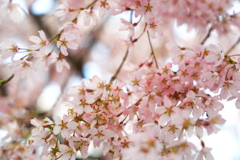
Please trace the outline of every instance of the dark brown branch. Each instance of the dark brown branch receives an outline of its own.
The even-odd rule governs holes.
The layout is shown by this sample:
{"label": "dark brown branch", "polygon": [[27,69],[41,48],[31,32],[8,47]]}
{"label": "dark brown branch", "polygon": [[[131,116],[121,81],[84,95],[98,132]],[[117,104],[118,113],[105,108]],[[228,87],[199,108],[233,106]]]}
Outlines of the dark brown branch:
{"label": "dark brown branch", "polygon": [[[122,68],[122,67],[125,62],[127,58],[129,53],[129,47],[130,49],[129,45],[126,51],[122,61],[120,65],[115,73],[111,78],[109,83],[112,84],[112,83],[117,77],[117,76]],[[133,11],[130,11],[130,23],[132,23]],[[129,38],[131,39],[130,40],[133,44],[132,40],[132,36]]]}
{"label": "dark brown branch", "polygon": [[159,68],[156,57],[154,53],[153,47],[152,44],[149,33],[149,31],[147,31],[148,38],[151,50],[151,55],[153,58],[157,68]]}
{"label": "dark brown branch", "polygon": [[207,34],[201,42],[200,44],[203,45],[210,36],[213,29],[211,28],[213,27],[211,27],[208,32]]}
{"label": "dark brown branch", "polygon": [[240,41],[240,36],[238,39],[232,46],[226,53],[225,55],[227,55],[237,46]]}
{"label": "dark brown branch", "polygon": [[117,76],[119,73],[122,67],[128,56],[129,52],[129,46],[126,51],[122,61],[120,65],[115,73],[112,77],[109,83],[112,84],[112,83],[117,77]]}

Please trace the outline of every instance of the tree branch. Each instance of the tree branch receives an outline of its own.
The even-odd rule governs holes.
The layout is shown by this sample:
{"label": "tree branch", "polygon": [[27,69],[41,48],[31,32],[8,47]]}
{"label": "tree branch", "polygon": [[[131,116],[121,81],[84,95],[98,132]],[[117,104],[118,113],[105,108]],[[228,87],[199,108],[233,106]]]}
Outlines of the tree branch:
{"label": "tree branch", "polygon": [[237,46],[240,41],[240,36],[238,39],[232,46],[226,53],[225,55],[227,55]]}
{"label": "tree branch", "polygon": [[157,68],[159,68],[156,57],[154,53],[153,47],[152,44],[149,33],[149,31],[147,31],[148,38],[151,50],[151,55],[153,58]]}
{"label": "tree branch", "polygon": [[[111,78],[109,83],[112,84],[112,83],[117,77],[117,76],[119,73],[121,69],[127,58],[129,53],[129,48],[131,47],[128,46],[122,61],[120,65],[115,73]],[[132,23],[133,11],[130,11],[130,23]],[[132,35],[130,38],[130,41],[132,41]]]}
{"label": "tree branch", "polygon": [[210,36],[210,35],[212,31],[212,27],[211,27],[208,32],[207,34],[201,42],[200,44],[203,45]]}
{"label": "tree branch", "polygon": [[119,73],[122,67],[128,56],[129,52],[129,46],[126,51],[122,61],[120,65],[115,73],[112,77],[109,83],[112,84],[112,83],[117,77],[117,76]]}

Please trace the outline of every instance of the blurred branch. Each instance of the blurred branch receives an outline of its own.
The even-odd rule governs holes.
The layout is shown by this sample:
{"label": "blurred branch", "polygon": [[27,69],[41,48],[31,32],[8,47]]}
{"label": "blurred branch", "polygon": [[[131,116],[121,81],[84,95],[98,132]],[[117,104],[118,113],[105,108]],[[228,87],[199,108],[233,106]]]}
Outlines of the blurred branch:
{"label": "blurred branch", "polygon": [[117,77],[117,76],[119,73],[122,67],[128,56],[129,52],[129,46],[126,51],[122,61],[120,65],[115,73],[111,78],[110,82],[108,83],[112,84],[112,83]]}
{"label": "blurred branch", "polygon": [[240,41],[240,36],[238,39],[232,46],[226,53],[225,55],[227,55],[237,46]]}
{"label": "blurred branch", "polygon": [[151,56],[153,57],[156,67],[159,68],[155,54],[153,48],[152,43],[150,38],[149,31],[147,31],[148,39],[150,45],[151,51]]}
{"label": "blurred branch", "polygon": [[[112,84],[112,83],[117,77],[117,76],[122,68],[122,67],[125,62],[127,58],[129,53],[129,48],[131,47],[128,46],[124,56],[120,65],[115,73],[111,78],[109,83]],[[133,11],[130,11],[130,23],[132,23]],[[133,44],[133,42],[132,37],[131,35],[130,40]]]}
{"label": "blurred branch", "polygon": [[208,31],[208,32],[201,42],[200,44],[203,45],[210,36],[211,33],[213,29],[212,26]]}

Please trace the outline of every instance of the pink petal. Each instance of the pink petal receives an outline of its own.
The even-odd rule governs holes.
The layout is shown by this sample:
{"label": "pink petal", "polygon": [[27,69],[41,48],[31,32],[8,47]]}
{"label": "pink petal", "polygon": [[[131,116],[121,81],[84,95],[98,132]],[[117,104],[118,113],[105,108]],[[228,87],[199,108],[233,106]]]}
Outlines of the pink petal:
{"label": "pink petal", "polygon": [[94,110],[88,105],[86,106],[84,106],[84,110],[86,113],[90,113]]}
{"label": "pink petal", "polygon": [[166,121],[167,123],[170,118],[168,115],[164,114],[162,115],[161,116],[158,121],[158,125],[164,126],[166,123]]}
{"label": "pink petal", "polygon": [[235,105],[237,109],[240,109],[240,99],[238,99],[235,101]]}
{"label": "pink petal", "polygon": [[60,49],[62,54],[66,56],[68,55],[67,49],[66,46],[61,46]]}
{"label": "pink petal", "polygon": [[79,123],[73,122],[69,122],[67,125],[68,128],[74,130],[77,128],[78,124]]}
{"label": "pink petal", "polygon": [[164,106],[168,108],[172,106],[172,103],[170,99],[166,96],[164,96],[164,101],[163,99],[164,105]]}
{"label": "pink petal", "polygon": [[53,132],[55,135],[59,134],[61,130],[62,127],[61,127],[57,125],[57,126],[54,127]]}
{"label": "pink petal", "polygon": [[30,36],[29,39],[31,41],[38,44],[42,42],[42,41],[39,37],[35,36]]}

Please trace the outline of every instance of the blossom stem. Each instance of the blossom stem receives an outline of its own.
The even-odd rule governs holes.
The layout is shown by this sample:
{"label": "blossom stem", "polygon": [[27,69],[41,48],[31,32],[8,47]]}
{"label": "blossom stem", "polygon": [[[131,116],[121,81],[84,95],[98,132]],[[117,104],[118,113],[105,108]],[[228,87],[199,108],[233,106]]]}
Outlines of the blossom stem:
{"label": "blossom stem", "polygon": [[134,24],[137,24],[141,21],[143,16],[141,16],[139,20],[137,20],[139,21]]}
{"label": "blossom stem", "polygon": [[227,51],[225,55],[228,55],[237,45],[240,41],[240,36],[238,39],[234,44],[235,45],[231,45],[233,46]]}
{"label": "blossom stem", "polygon": [[153,58],[157,68],[159,68],[156,57],[154,53],[152,43],[150,38],[149,31],[147,31],[148,38],[151,50],[151,55]]}
{"label": "blossom stem", "polygon": [[87,6],[86,9],[90,8],[91,6],[95,4],[98,0],[95,0]]}
{"label": "blossom stem", "polygon": [[234,54],[236,55],[231,55],[228,57],[239,56],[240,56],[240,54]]}
{"label": "blossom stem", "polygon": [[0,80],[0,87],[9,82],[14,76],[14,74],[12,74],[8,79],[4,80]]}
{"label": "blossom stem", "polygon": [[[117,77],[117,76],[119,73],[121,69],[127,58],[129,53],[129,48],[131,47],[128,46],[122,61],[120,65],[115,73],[111,78],[109,83],[112,84],[112,83]],[[131,11],[130,14],[130,23],[132,23],[133,11]],[[132,40],[132,35],[130,38],[131,42]]]}
{"label": "blossom stem", "polygon": [[143,30],[139,37],[135,39],[137,41],[143,34],[143,32],[144,34],[147,26],[146,22]]}
{"label": "blossom stem", "polygon": [[115,73],[112,77],[109,83],[112,84],[113,81],[115,80],[121,69],[128,56],[129,52],[129,46],[126,51],[122,61],[120,65]]}
{"label": "blossom stem", "polygon": [[201,45],[203,45],[210,36],[210,35],[212,31],[212,27],[211,27],[208,32],[207,34],[201,42]]}

